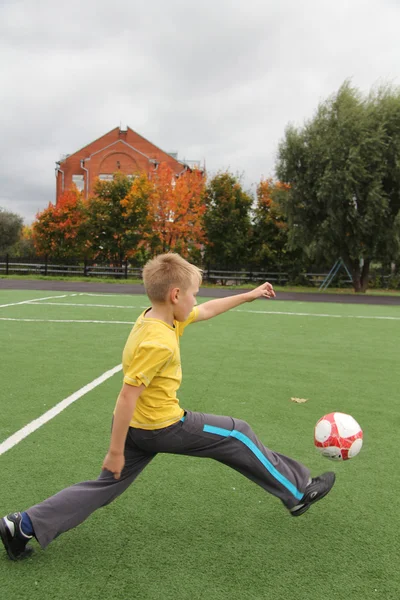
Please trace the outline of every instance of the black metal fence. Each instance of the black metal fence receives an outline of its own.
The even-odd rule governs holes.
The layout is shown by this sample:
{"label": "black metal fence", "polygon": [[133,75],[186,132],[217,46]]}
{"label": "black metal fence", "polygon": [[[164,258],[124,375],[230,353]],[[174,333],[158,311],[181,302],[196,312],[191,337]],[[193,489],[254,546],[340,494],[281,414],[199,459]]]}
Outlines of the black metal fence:
{"label": "black metal fence", "polygon": [[[142,265],[131,260],[126,260],[120,265],[107,264],[90,261],[77,257],[68,261],[45,257],[16,258],[7,255],[0,258],[0,275],[25,275],[65,277],[92,277],[122,279],[142,279]],[[205,265],[203,281],[216,284],[227,285],[253,284],[269,281],[278,285],[303,285],[313,287],[320,287],[328,275],[330,269],[324,270],[294,271],[288,272],[272,266],[272,269],[251,267],[224,268],[219,265]],[[370,287],[400,289],[400,272],[385,271],[381,268],[372,268],[370,275]],[[352,283],[346,272],[342,269],[330,284],[337,287],[351,287]]]}
{"label": "black metal fence", "polygon": [[140,266],[125,261],[120,265],[103,264],[86,260],[72,259],[68,262],[46,257],[14,258],[7,255],[0,259],[0,275],[26,275],[57,276],[106,277],[120,279],[141,279],[142,275],[142,270]]}
{"label": "black metal fence", "polygon": [[[73,259],[67,262],[49,258],[13,258],[8,255],[0,259],[0,275],[29,275],[71,277],[103,277],[119,279],[142,279],[142,266],[127,260],[121,265],[102,264],[85,260]],[[267,280],[280,285],[285,285],[291,280],[291,276],[286,272],[274,270],[242,268],[233,269],[218,268],[209,265],[204,268],[204,281],[224,285],[236,285],[261,282]],[[322,282],[327,275],[323,273],[304,273],[303,277],[309,285],[316,285]]]}

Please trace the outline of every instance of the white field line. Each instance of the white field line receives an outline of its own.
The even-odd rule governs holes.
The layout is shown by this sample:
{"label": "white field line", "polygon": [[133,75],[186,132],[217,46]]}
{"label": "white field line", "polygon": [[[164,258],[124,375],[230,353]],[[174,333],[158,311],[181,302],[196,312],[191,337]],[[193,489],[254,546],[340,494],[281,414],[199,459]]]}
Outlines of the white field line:
{"label": "white field line", "polygon": [[41,319],[19,318],[14,318],[0,317],[0,321],[28,322],[56,323],[83,323],[106,324],[116,324],[133,325],[135,321],[127,321],[129,322],[110,320],[112,321],[94,320],[79,320],[57,319]]}
{"label": "white field line", "polygon": [[[306,316],[318,317],[341,318],[375,319],[392,320],[400,320],[400,317],[384,316],[343,315],[335,314],[313,313],[292,312],[274,311],[259,311],[255,310],[233,309],[233,312],[240,312],[256,314],[283,315]],[[131,306],[115,305],[93,304],[65,303],[66,302],[59,303],[41,302],[37,305],[69,306],[80,307],[96,307],[105,308],[128,309],[148,308],[148,306]]]}
{"label": "white field line", "polygon": [[[89,293],[80,293],[77,295],[82,296],[101,297],[118,297],[121,295],[119,294],[105,294],[99,293],[101,294]],[[132,295],[127,293],[126,295]]]}
{"label": "white field line", "polygon": [[0,308],[4,308],[6,307],[19,305],[28,304],[34,303],[46,300],[48,300],[56,298],[62,298],[75,296],[78,294],[65,294],[63,295],[46,297],[33,299],[26,300],[24,301],[0,305]]}
{"label": "white field line", "polygon": [[116,373],[122,370],[122,365],[118,365],[107,371],[97,378],[60,402],[53,407],[38,418],[32,421],[21,429],[5,440],[0,445],[0,456],[23,440],[25,438],[66,409],[70,405],[83,396],[111,377]]}
{"label": "white field line", "polygon": [[[289,312],[269,311],[233,310],[233,312],[239,312],[257,314],[282,315],[308,317],[342,318],[347,319],[359,319],[382,320],[391,320],[400,321],[400,317],[388,316],[377,316],[355,315],[320,314],[316,313],[301,313]],[[68,319],[46,319],[24,318],[14,318],[0,317],[0,321],[31,322],[44,322],[57,323],[83,323],[106,324],[114,324],[133,325],[133,321],[101,320],[94,320],[80,319],[76,320]]]}
{"label": "white field line", "polygon": [[248,310],[234,309],[234,312],[239,312],[259,314],[280,315],[302,316],[311,317],[341,318],[367,319],[390,320],[400,320],[400,315],[399,317],[387,316],[380,316],[358,315],[346,315],[334,314],[312,313],[289,312],[277,311],[264,311]]}
{"label": "white field line", "polygon": [[[302,316],[314,317],[337,318],[371,319],[386,320],[400,320],[400,317],[390,316],[351,315],[346,315],[322,313],[316,313],[273,311],[247,310],[243,309],[233,309],[233,312],[239,312],[255,314],[281,315]],[[141,309],[148,308],[148,305],[144,306],[109,305],[100,304],[68,303],[62,302],[60,303],[44,302],[35,302],[35,304],[42,305],[64,306],[79,307],[91,307],[123,309]],[[87,322],[98,322],[107,323],[107,321],[84,321]]]}
{"label": "white field line", "polygon": [[42,302],[38,303],[34,303],[40,305],[38,306],[44,305],[61,306],[61,307],[65,306],[82,307],[93,307],[108,308],[127,309],[148,308],[148,306],[138,306],[116,305],[93,304],[83,303],[68,303],[64,302],[60,303],[52,302]]}

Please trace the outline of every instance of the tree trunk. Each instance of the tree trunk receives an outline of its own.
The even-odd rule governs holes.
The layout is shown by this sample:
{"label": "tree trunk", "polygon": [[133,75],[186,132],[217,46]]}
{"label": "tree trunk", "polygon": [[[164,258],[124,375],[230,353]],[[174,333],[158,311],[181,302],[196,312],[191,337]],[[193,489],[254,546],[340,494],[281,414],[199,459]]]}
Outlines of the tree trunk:
{"label": "tree trunk", "polygon": [[361,289],[361,280],[360,269],[358,268],[359,269],[354,269],[351,271],[353,280],[353,285],[354,291],[359,294],[362,290]]}
{"label": "tree trunk", "polygon": [[352,261],[347,265],[351,273],[353,280],[353,288],[356,293],[365,293],[368,287],[368,282],[370,266],[370,259],[365,259],[361,268],[359,261],[355,262]]}
{"label": "tree trunk", "polygon": [[365,293],[368,288],[369,273],[370,267],[370,259],[364,259],[364,261],[361,272],[361,292]]}

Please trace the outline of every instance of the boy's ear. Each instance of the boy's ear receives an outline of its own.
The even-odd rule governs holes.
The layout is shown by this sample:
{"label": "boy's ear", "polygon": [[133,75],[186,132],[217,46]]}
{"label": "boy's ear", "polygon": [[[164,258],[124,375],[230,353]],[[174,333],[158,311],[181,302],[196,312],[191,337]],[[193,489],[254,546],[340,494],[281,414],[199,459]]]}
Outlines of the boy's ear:
{"label": "boy's ear", "polygon": [[170,292],[170,298],[172,303],[175,304],[178,302],[179,298],[180,289],[178,288],[172,288]]}

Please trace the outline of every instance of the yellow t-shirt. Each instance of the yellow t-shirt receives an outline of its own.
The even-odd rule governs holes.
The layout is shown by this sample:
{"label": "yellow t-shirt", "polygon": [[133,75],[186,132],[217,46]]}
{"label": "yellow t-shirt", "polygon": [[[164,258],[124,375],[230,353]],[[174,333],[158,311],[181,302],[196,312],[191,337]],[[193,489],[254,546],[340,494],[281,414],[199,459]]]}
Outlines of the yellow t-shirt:
{"label": "yellow t-shirt", "polygon": [[124,383],[134,386],[145,385],[145,389],[141,394],[136,404],[135,410],[130,423],[130,427],[145,429],[158,429],[166,427],[180,420],[184,413],[179,405],[179,401],[176,395],[181,383],[182,377],[179,340],[186,326],[195,321],[198,314],[198,307],[194,308],[185,322],[174,321],[174,328],[161,320],[145,317],[148,308],[138,318],[128,338],[123,353],[123,363]]}

